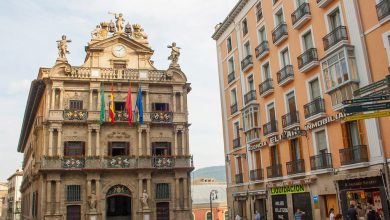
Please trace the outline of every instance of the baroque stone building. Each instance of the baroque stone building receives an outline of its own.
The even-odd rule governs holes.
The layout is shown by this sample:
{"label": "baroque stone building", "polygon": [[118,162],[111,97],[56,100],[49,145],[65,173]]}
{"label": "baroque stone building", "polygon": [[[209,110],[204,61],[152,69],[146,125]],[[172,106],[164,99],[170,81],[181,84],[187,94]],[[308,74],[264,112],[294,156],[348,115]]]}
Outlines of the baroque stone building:
{"label": "baroque stone building", "polygon": [[[92,39],[85,48],[86,56],[84,64],[80,66],[72,66],[67,60],[67,44],[72,42],[64,36],[58,42],[59,55],[54,66],[50,68],[39,68],[37,79],[32,82],[27,103],[18,147],[18,151],[24,153],[23,169],[25,171],[21,188],[22,196],[22,219],[152,219],[162,220],[191,218],[190,173],[193,169],[192,157],[189,150],[187,96],[191,89],[185,75],[178,64],[180,50],[175,43],[167,47],[172,50],[170,58],[171,64],[167,70],[159,70],[154,67],[151,58],[153,51],[149,45],[147,36],[139,24],[124,26],[122,14],[115,14],[116,22],[101,22],[92,33]],[[113,123],[108,113],[113,110]],[[131,94],[132,103],[129,100],[128,94]],[[132,116],[131,126],[128,119]],[[132,110],[128,111],[130,105]]]}

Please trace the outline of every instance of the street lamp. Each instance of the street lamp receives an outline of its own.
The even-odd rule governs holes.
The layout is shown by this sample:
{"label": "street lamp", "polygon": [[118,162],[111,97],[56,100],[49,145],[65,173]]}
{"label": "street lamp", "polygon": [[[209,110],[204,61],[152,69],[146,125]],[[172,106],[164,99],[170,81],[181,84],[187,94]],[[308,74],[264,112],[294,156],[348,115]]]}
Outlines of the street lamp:
{"label": "street lamp", "polygon": [[210,204],[211,216],[211,220],[213,220],[213,215],[212,210],[213,212],[212,207],[212,202],[213,200],[217,200],[219,198],[217,197],[218,191],[216,190],[211,190],[210,193]]}

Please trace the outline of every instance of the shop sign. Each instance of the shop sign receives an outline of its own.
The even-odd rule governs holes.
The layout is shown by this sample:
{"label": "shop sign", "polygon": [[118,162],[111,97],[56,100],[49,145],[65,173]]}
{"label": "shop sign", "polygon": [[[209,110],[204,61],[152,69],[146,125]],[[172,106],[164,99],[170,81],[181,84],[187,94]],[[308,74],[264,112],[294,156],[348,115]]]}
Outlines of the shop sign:
{"label": "shop sign", "polygon": [[268,145],[268,144],[265,140],[264,142],[258,143],[254,145],[252,145],[247,149],[250,151],[256,150],[263,147]]}
{"label": "shop sign", "polygon": [[314,208],[317,209],[319,208],[319,199],[318,195],[313,195],[313,198]]}
{"label": "shop sign", "polygon": [[374,118],[385,117],[389,117],[390,115],[390,111],[383,111],[379,112],[369,113],[364,114],[356,115],[349,116],[344,118],[344,121],[351,121],[367,119]]}
{"label": "shop sign", "polygon": [[325,125],[334,121],[342,119],[346,117],[351,114],[343,113],[339,113],[334,116],[330,116],[318,121],[314,122],[315,123],[310,123],[305,125],[305,130],[311,130],[320,127],[325,126]]}
{"label": "shop sign", "polygon": [[288,212],[287,199],[286,195],[276,195],[272,196],[273,215],[273,219],[276,220],[287,220],[288,218]]}
{"label": "shop sign", "polygon": [[356,189],[360,189],[376,187],[380,187],[384,186],[384,184],[381,176],[375,176],[377,177],[372,177],[357,179],[346,180],[342,180],[338,181],[339,189],[339,190]]}
{"label": "shop sign", "polygon": [[283,133],[279,135],[274,136],[270,138],[270,144],[273,145],[274,145],[283,140],[296,138],[297,137],[302,136],[306,136],[307,134],[306,130],[294,129],[292,130],[287,130],[283,131]]}
{"label": "shop sign", "polygon": [[271,195],[289,194],[294,193],[300,193],[305,192],[305,190],[304,185],[300,184],[298,185],[293,185],[289,186],[277,187],[271,188]]}

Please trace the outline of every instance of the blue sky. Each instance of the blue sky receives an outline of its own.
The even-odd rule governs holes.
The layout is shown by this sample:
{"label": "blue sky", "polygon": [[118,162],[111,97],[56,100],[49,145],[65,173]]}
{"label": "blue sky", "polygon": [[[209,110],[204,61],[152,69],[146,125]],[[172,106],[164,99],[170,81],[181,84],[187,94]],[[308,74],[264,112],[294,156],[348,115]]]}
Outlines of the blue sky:
{"label": "blue sky", "polygon": [[0,181],[4,180],[12,174],[21,165],[23,156],[16,151],[23,116],[28,92],[31,80],[36,78],[39,67],[53,67],[57,55],[56,40],[60,39],[62,34],[66,34],[72,41],[69,46],[71,53],[68,57],[70,64],[77,66],[83,63],[85,54],[84,47],[90,39],[90,34],[94,27],[102,21],[108,21],[113,18],[107,11],[123,13],[126,21],[132,24],[140,23],[148,35],[151,46],[155,51],[153,58],[156,67],[160,69],[166,69],[170,63],[167,59],[170,51],[167,47],[173,40],[182,48],[180,60],[180,64],[193,88],[189,96],[190,130],[190,146],[197,168],[214,165],[224,165],[222,128],[215,43],[211,38],[215,25],[224,19],[238,0],[149,0],[127,1],[113,0],[107,1],[77,0],[16,0],[2,0],[0,11],[0,25],[2,29],[0,36],[0,88],[0,100],[1,104],[0,113]]}

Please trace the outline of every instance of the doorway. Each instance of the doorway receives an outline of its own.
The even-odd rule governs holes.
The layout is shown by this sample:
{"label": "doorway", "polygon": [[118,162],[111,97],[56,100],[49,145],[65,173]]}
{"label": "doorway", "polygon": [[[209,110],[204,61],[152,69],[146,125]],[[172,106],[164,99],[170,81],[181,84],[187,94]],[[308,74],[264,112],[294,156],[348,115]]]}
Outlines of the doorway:
{"label": "doorway", "polygon": [[157,220],[169,220],[170,216],[169,215],[169,202],[160,202],[156,204],[156,214]]}
{"label": "doorway", "polygon": [[132,212],[132,204],[130,192],[128,188],[124,186],[120,185],[117,185],[113,187],[107,192],[106,203],[106,219],[109,220],[131,220]]}
{"label": "doorway", "polygon": [[294,214],[296,210],[299,209],[305,213],[306,214],[302,215],[302,220],[313,220],[312,213],[311,198],[310,193],[294,193],[296,194],[292,194],[293,202],[293,206]]}
{"label": "doorway", "polygon": [[81,218],[81,210],[80,205],[69,205],[71,206],[67,206],[67,218],[65,219],[70,220],[80,220]]}

